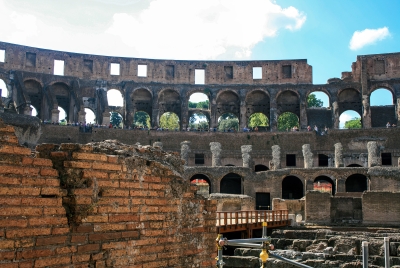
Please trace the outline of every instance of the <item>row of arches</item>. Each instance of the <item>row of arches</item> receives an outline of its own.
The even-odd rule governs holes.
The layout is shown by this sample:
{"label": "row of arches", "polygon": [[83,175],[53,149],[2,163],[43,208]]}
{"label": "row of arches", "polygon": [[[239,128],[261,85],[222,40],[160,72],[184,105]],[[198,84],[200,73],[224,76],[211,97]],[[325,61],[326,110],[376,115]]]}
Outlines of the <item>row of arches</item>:
{"label": "row of arches", "polygon": [[[303,197],[305,193],[305,187],[301,179],[296,176],[291,175],[285,177],[281,182],[282,199],[299,199]],[[233,173],[227,173],[220,181],[220,193],[235,194],[244,194],[243,179],[239,174]],[[368,178],[362,174],[353,174],[345,179],[345,192],[362,192],[368,190]],[[318,191],[325,192],[335,195],[336,193],[336,182],[329,177],[324,175],[321,175],[313,179],[313,189]],[[216,192],[211,187],[211,181],[205,174],[195,174],[190,179],[191,183],[208,187],[208,192],[211,193]]]}
{"label": "row of arches", "polygon": [[[176,114],[179,119],[180,128],[194,122],[198,125],[202,122],[207,122],[208,127],[216,127],[221,119],[228,116],[236,120],[241,127],[251,125],[251,117],[258,113],[264,118],[257,127],[279,127],[279,120],[285,113],[289,113],[297,118],[295,124],[314,123],[306,118],[311,116],[304,113],[304,109],[309,108],[314,104],[308,100],[311,95],[322,101],[316,105],[321,108],[328,108],[332,107],[334,120],[338,120],[342,129],[345,121],[357,118],[361,121],[361,116],[377,105],[393,105],[394,94],[390,88],[377,88],[372,90],[367,101],[363,99],[359,90],[355,88],[347,88],[339,90],[336,96],[331,96],[331,93],[324,89],[308,92],[306,99],[298,92],[292,89],[281,90],[270,100],[271,93],[269,89],[256,89],[249,91],[243,98],[237,91],[227,89],[213,93],[209,89],[188,91],[185,96],[175,89],[164,89],[156,94],[147,88],[137,88],[128,93],[119,88],[112,88],[105,91],[89,87],[83,87],[73,91],[74,85],[68,85],[63,82],[56,82],[44,88],[39,81],[28,79],[23,82],[25,98],[35,109],[38,117],[42,119],[50,119],[53,107],[60,107],[65,111],[67,120],[71,121],[78,121],[77,113],[85,107],[87,115],[86,121],[102,123],[104,112],[110,111],[119,113],[124,124],[135,125],[134,119],[136,112],[144,112],[150,117],[152,126],[158,126],[162,115],[168,112]],[[8,94],[5,83],[1,79],[0,87],[5,87],[2,91],[2,96],[7,98]],[[325,122],[328,127],[334,127],[332,122]],[[395,115],[395,110],[393,106],[393,114],[392,119]],[[90,118],[91,112],[96,116]],[[376,113],[373,108],[370,113]]]}

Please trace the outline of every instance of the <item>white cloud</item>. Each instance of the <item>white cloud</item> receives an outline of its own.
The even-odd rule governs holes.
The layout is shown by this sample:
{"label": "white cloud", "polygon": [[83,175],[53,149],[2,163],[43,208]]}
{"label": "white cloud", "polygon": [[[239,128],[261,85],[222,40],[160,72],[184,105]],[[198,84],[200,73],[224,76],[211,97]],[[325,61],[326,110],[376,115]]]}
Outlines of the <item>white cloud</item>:
{"label": "white cloud", "polygon": [[350,41],[350,45],[349,46],[351,50],[357,50],[367,45],[369,45],[382,40],[389,36],[390,36],[389,30],[386,26],[382,28],[374,29],[366,29],[362,31],[355,31]]}
{"label": "white cloud", "polygon": [[246,58],[250,56],[252,48],[266,37],[273,37],[282,28],[292,30],[300,29],[307,17],[293,7],[285,9],[270,1],[262,0],[243,1],[239,0],[204,0],[198,1],[176,0],[154,0],[148,8],[135,17],[125,13],[114,14],[113,23],[105,32],[117,36],[123,42],[137,51],[140,57],[170,58],[181,59],[214,59],[224,54],[234,56],[238,58]]}

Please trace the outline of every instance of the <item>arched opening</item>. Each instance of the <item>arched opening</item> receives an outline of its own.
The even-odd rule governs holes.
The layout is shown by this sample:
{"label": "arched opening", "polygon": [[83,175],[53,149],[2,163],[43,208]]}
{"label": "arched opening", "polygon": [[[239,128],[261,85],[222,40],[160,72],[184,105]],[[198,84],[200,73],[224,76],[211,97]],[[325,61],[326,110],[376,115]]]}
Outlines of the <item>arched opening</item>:
{"label": "arched opening", "polygon": [[[354,118],[361,118],[360,116],[362,113],[363,108],[362,107],[362,100],[360,92],[353,88],[348,88],[340,91],[338,98],[338,110],[335,110],[336,115],[340,115],[339,119],[340,123],[339,124],[339,128],[345,128],[345,122],[353,119]],[[361,125],[355,120],[350,123],[356,126]],[[345,112],[345,118],[340,118]]]}
{"label": "arched opening", "polygon": [[37,110],[34,106],[30,105],[31,110],[32,108],[31,115],[36,117],[38,115]]}
{"label": "arched opening", "polygon": [[314,190],[322,192],[327,192],[331,194],[331,195],[335,195],[335,187],[334,183],[331,178],[330,178],[326,176],[318,176],[314,181],[313,188]]}
{"label": "arched opening", "polygon": [[349,164],[351,165],[347,165],[347,167],[363,167],[361,165],[357,164]]}
{"label": "arched opening", "polygon": [[[131,94],[131,99],[133,106],[133,110],[136,111],[134,116],[136,116],[136,113],[140,111],[141,112],[146,112],[150,119],[150,123],[148,125],[149,129],[151,124],[152,110],[152,95],[149,90],[142,88],[140,88],[136,90]],[[136,127],[136,119],[133,119],[133,123]],[[137,116],[142,116],[142,113]],[[143,124],[145,122],[141,122],[143,126]]]}
{"label": "arched opening", "polygon": [[[235,92],[231,91],[225,91],[220,93],[217,97],[216,102],[217,105],[216,110],[216,115],[218,118],[225,117],[224,115],[226,114],[235,115],[235,117],[235,118],[239,118],[236,115],[240,115],[240,101],[238,96]],[[218,119],[219,123],[220,119]]]}
{"label": "arched opening", "polygon": [[363,192],[368,190],[368,181],[367,177],[361,174],[353,174],[347,178],[345,184],[346,192]]}
{"label": "arched opening", "polygon": [[238,131],[239,125],[239,120],[237,116],[231,113],[224,113],[226,114],[222,114],[218,119],[218,130],[222,132],[234,132]]}
{"label": "arched opening", "polygon": [[303,189],[303,185],[302,181],[298,178],[294,176],[286,176],[282,182],[282,199],[299,199],[303,197],[304,195]]}
{"label": "arched opening", "polygon": [[193,131],[208,131],[209,127],[209,122],[208,117],[204,114],[200,112],[198,112],[192,114],[189,119],[189,126],[188,130]]}
{"label": "arched opening", "polygon": [[65,125],[67,124],[67,115],[65,111],[62,107],[58,106],[59,114],[59,120],[58,120],[60,124]]}
{"label": "arched opening", "polygon": [[111,89],[107,91],[107,97],[108,105],[111,106],[120,107],[124,106],[123,103],[124,103],[122,94],[119,90],[113,89]]}
{"label": "arched opening", "polygon": [[297,115],[291,112],[283,112],[278,118],[278,130],[281,131],[299,131],[299,119]]}
{"label": "arched opening", "polygon": [[198,186],[197,194],[203,195],[204,196],[208,198],[209,194],[212,192],[211,189],[211,184],[210,180],[206,175],[200,174],[195,174],[190,178],[190,182]]}
{"label": "arched opening", "polygon": [[86,124],[87,123],[89,123],[94,124],[96,119],[96,117],[94,113],[91,109],[87,108],[84,109],[84,110],[86,114],[85,117]]}
{"label": "arched opening", "polygon": [[318,166],[321,167],[328,167],[329,165],[329,156],[324,154],[318,154]]}
{"label": "arched opening", "polygon": [[63,119],[67,118],[69,114],[70,104],[70,89],[68,85],[64,83],[60,82],[54,83],[56,84],[51,85],[51,91],[54,96],[55,96],[57,101],[58,107],[62,107],[63,110],[58,109],[63,112],[59,112],[59,123]]}
{"label": "arched opening", "polygon": [[270,169],[266,166],[261,164],[257,164],[259,165],[255,165],[255,172],[266,171]]}
{"label": "arched opening", "polygon": [[150,129],[151,127],[151,122],[149,114],[143,111],[139,111],[135,113],[134,118],[134,122],[133,126],[134,128],[145,129]]}
{"label": "arched opening", "polygon": [[248,127],[254,131],[266,131],[269,125],[269,121],[266,115],[262,113],[253,113],[249,118],[248,123]]}
{"label": "arched opening", "polygon": [[8,96],[8,91],[5,83],[4,80],[0,79],[0,85],[1,93],[1,97],[3,97],[7,98]]}
{"label": "arched opening", "polygon": [[160,128],[163,130],[179,130],[180,126],[180,122],[179,118],[175,113],[171,112],[165,112],[160,118]]}
{"label": "arched opening", "polygon": [[314,107],[315,108],[325,107],[326,108],[330,107],[330,104],[329,97],[325,92],[321,91],[312,91],[307,97],[307,107],[310,108]]}
{"label": "arched opening", "polygon": [[224,166],[236,166],[232,164],[231,164],[227,164]]}
{"label": "arched opening", "polygon": [[[163,114],[168,112],[173,113],[179,118],[181,114],[181,105],[180,96],[178,92],[174,90],[170,89],[162,90],[159,94],[159,103],[158,101],[159,109],[159,115],[163,115]],[[160,127],[161,125],[161,118],[160,120]]]}
{"label": "arched opening", "polygon": [[37,115],[36,116],[42,119],[46,119],[46,117],[50,115],[50,111],[46,109],[43,110],[45,111],[41,111],[42,103],[42,87],[40,83],[34,80],[26,80],[28,81],[24,81],[25,91],[26,89],[26,94],[29,96],[31,103],[32,106],[35,107]]}
{"label": "arched opening", "polygon": [[191,94],[188,102],[188,108],[191,109],[209,109],[209,99],[207,95],[206,94],[197,92],[198,93],[195,93]]}
{"label": "arched opening", "polygon": [[362,128],[362,125],[361,118],[360,114],[353,110],[347,110],[342,113],[339,118],[339,127],[342,129],[358,129]]}
{"label": "arched opening", "polygon": [[240,175],[233,173],[229,173],[223,177],[220,183],[220,193],[235,194],[242,194],[242,179]]}
{"label": "arched opening", "polygon": [[397,119],[396,118],[396,108],[393,104],[393,96],[392,92],[386,89],[382,88],[378,88],[371,93],[370,98],[371,123],[371,127],[392,127],[396,126]]}
{"label": "arched opening", "polygon": [[113,127],[114,128],[123,128],[123,118],[121,114],[117,112],[110,112],[110,123]]}

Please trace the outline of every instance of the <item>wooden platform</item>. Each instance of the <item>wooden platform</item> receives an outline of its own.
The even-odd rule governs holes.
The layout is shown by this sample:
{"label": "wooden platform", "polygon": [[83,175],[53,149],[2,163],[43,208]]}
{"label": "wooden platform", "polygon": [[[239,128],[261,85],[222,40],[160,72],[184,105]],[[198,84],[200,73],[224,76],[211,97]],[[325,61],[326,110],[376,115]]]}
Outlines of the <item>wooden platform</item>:
{"label": "wooden platform", "polygon": [[288,226],[291,222],[288,218],[288,210],[255,210],[253,211],[245,211],[225,212],[223,211],[217,212],[217,232],[221,234],[231,232],[245,231],[247,234],[247,238],[251,238],[252,231],[256,229],[262,229],[262,222],[267,222],[268,225],[267,228],[272,228]]}

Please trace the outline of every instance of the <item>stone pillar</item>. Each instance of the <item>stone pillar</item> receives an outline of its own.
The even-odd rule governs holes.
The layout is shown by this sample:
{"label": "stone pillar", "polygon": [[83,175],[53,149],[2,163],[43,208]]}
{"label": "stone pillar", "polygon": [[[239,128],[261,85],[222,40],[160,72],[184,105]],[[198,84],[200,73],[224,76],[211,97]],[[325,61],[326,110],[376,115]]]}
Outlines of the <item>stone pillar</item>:
{"label": "stone pillar", "polygon": [[311,179],[307,179],[306,182],[306,187],[305,191],[310,191],[314,190],[314,181]]}
{"label": "stone pillar", "polygon": [[81,109],[78,113],[78,121],[84,123],[86,119],[86,117],[85,119],[86,113],[82,107]]}
{"label": "stone pillar", "polygon": [[252,151],[252,145],[245,145],[241,146],[242,157],[243,163],[243,167],[253,168],[253,162],[250,154]]}
{"label": "stone pillar", "polygon": [[334,129],[339,129],[339,106],[337,101],[336,101],[332,103],[333,113],[333,125]]}
{"label": "stone pillar", "polygon": [[312,153],[310,148],[310,144],[305,144],[302,146],[302,150],[304,159],[304,168],[312,168],[313,166],[313,153]]}
{"label": "stone pillar", "polygon": [[370,141],[367,143],[368,155],[368,167],[381,166],[381,158],[380,149],[376,141]]}
{"label": "stone pillar", "polygon": [[51,111],[51,120],[52,124],[54,122],[59,122],[59,115],[60,111],[59,111],[57,106],[55,105],[53,109]]}
{"label": "stone pillar", "polygon": [[301,101],[300,104],[300,113],[299,128],[300,130],[303,129],[307,128],[308,124],[307,111],[307,106],[305,101]]}
{"label": "stone pillar", "polygon": [[336,179],[336,193],[342,192],[346,192],[345,183],[345,179]]}
{"label": "stone pillar", "polygon": [[343,148],[341,143],[337,143],[334,145],[335,149],[335,167],[337,168],[342,167],[344,166],[343,161]]}
{"label": "stone pillar", "polygon": [[371,128],[371,118],[370,107],[370,103],[368,95],[364,95],[362,96],[363,114],[363,121],[362,119],[363,124],[363,128]]}
{"label": "stone pillar", "polygon": [[268,123],[270,123],[270,127],[271,131],[277,131],[277,127],[278,119],[277,109],[274,107],[270,107],[270,119],[269,117],[270,122]]}
{"label": "stone pillar", "polygon": [[185,161],[185,167],[188,163],[190,150],[190,146],[191,142],[189,141],[184,141],[180,143],[181,147],[181,159]]}
{"label": "stone pillar", "polygon": [[[32,115],[32,107],[31,109],[30,105],[26,105],[28,106],[25,106],[23,113],[25,115],[33,116]],[[58,116],[57,119],[58,121]]]}
{"label": "stone pillar", "polygon": [[281,168],[281,152],[280,147],[279,145],[275,145],[271,147],[272,151],[272,159],[269,163],[269,166],[270,170],[277,170]]}
{"label": "stone pillar", "polygon": [[210,148],[212,155],[212,165],[213,167],[217,166],[221,166],[221,159],[220,155],[222,150],[221,148],[221,144],[218,142],[210,142]]}
{"label": "stone pillar", "polygon": [[396,112],[397,124],[395,125],[400,126],[400,98],[397,98],[396,107]]}
{"label": "stone pillar", "polygon": [[153,147],[157,147],[161,149],[162,151],[163,147],[163,143],[161,142],[154,142],[153,145]]}
{"label": "stone pillar", "polygon": [[104,112],[102,115],[102,125],[104,125],[108,127],[110,123],[110,112]]}

